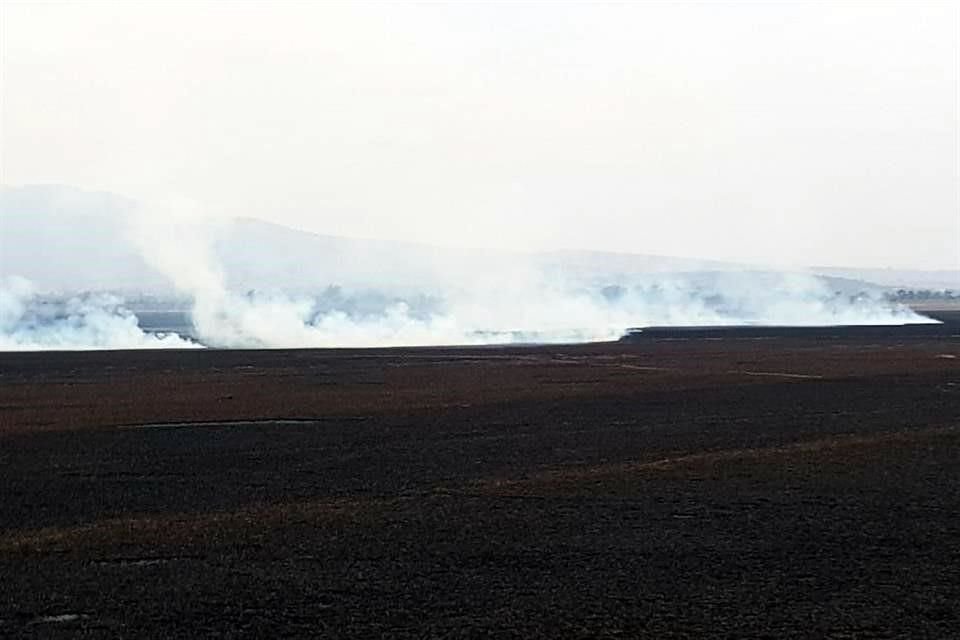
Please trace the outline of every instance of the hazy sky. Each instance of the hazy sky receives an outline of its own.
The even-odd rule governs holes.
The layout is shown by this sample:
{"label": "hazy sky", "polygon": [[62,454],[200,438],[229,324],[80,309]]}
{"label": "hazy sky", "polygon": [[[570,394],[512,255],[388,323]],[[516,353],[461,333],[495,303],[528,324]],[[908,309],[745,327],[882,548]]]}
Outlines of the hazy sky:
{"label": "hazy sky", "polygon": [[318,232],[469,246],[596,249],[785,263],[940,268],[960,267],[960,189],[958,115],[960,12],[956,3],[812,2],[793,3],[481,4],[355,4],[219,2],[0,3],[3,184],[62,183],[150,200],[188,197],[210,212],[253,216]]}

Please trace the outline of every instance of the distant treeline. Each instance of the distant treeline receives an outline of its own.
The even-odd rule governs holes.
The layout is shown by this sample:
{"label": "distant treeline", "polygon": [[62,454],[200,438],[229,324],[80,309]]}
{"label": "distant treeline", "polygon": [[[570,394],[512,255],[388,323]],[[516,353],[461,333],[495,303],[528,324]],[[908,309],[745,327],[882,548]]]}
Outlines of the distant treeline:
{"label": "distant treeline", "polygon": [[898,289],[898,290],[885,293],[887,299],[898,302],[941,300],[960,300],[960,292],[956,292],[950,289],[943,289],[939,290],[931,289]]}

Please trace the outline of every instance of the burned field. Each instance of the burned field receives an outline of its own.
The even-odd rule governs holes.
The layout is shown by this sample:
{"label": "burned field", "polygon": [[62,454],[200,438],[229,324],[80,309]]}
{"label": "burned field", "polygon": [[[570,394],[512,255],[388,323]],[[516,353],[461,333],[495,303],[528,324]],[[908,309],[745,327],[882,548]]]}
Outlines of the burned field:
{"label": "burned field", "polygon": [[908,334],[809,336],[652,336],[629,343],[558,347],[324,351],[231,351],[2,354],[0,371],[0,637],[352,636],[357,637],[948,637],[960,627],[960,338],[952,332]]}

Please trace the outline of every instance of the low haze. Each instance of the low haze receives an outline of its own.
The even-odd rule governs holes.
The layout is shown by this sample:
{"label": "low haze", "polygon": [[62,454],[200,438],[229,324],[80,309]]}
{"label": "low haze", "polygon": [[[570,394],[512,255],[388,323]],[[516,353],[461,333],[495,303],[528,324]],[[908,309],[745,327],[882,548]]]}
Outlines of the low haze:
{"label": "low haze", "polygon": [[641,253],[764,264],[956,269],[960,260],[958,181],[958,42],[960,10],[954,3],[757,3],[517,4],[91,3],[4,3],[0,8],[0,71],[2,75],[2,182],[8,186],[52,183],[115,193],[155,206],[172,198],[188,200],[206,214],[256,218],[318,233],[461,246],[538,250],[563,248]]}

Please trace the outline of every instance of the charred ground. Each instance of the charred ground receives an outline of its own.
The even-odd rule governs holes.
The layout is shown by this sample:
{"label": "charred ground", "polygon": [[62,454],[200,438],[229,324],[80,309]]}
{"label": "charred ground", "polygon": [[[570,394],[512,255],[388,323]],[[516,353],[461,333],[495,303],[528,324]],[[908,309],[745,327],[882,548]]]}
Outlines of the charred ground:
{"label": "charred ground", "polygon": [[911,335],[891,331],[867,335],[759,337],[663,336],[625,344],[560,347],[330,351],[241,351],[3,354],[0,370],[0,635],[49,637],[318,636],[471,637],[658,637],[948,637],[960,624],[960,342],[955,334]]}

